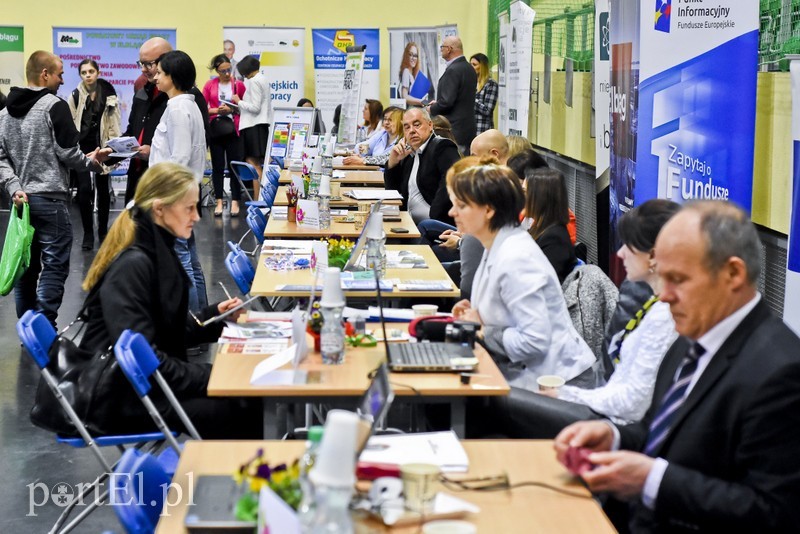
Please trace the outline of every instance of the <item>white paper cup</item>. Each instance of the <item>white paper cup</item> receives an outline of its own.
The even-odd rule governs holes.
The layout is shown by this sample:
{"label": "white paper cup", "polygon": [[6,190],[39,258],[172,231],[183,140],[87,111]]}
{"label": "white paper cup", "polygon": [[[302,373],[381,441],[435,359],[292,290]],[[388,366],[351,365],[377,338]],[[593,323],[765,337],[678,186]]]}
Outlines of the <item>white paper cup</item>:
{"label": "white paper cup", "polygon": [[537,382],[540,391],[556,390],[565,384],[565,380],[561,377],[556,375],[542,375],[537,378]]}
{"label": "white paper cup", "polygon": [[437,314],[438,310],[438,306],[431,304],[419,304],[411,306],[415,317],[419,317],[432,316]]}
{"label": "white paper cup", "polygon": [[438,520],[425,523],[422,528],[422,534],[477,534],[477,527],[471,523],[466,521],[454,520]]}
{"label": "white paper cup", "polygon": [[309,477],[313,483],[342,488],[351,487],[355,484],[356,446],[359,423],[359,416],[353,412],[342,410],[330,410],[327,416],[323,438],[318,451],[314,466],[309,473]]}
{"label": "white paper cup", "polygon": [[433,464],[417,463],[405,464],[400,466],[401,477],[403,484],[404,501],[406,509],[420,513],[430,513],[433,509],[433,505],[436,492],[436,485],[440,472],[439,466]]}
{"label": "white paper cup", "polygon": [[337,197],[337,198],[341,196],[341,185],[339,182],[335,182],[331,181],[330,185],[330,189],[331,197]]}

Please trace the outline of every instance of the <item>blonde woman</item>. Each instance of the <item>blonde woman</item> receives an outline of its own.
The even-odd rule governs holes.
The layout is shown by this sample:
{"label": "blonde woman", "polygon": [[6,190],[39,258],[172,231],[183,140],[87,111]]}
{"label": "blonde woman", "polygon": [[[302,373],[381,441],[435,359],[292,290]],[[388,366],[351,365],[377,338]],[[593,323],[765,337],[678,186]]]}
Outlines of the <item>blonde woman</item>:
{"label": "blonde woman", "polygon": [[[139,181],[133,202],[116,219],[92,264],[82,287],[89,292],[87,299],[87,327],[80,346],[91,351],[103,350],[114,343],[125,328],[140,333],[157,349],[161,371],[203,437],[231,437],[258,422],[258,414],[246,409],[254,419],[244,423],[237,415],[241,403],[220,399],[208,399],[205,394],[211,366],[187,362],[187,346],[216,341],[221,333],[221,322],[201,328],[188,312],[189,281],[174,250],[175,239],[188,239],[199,216],[197,210],[198,187],[195,175],[190,169],[178,164],[165,162],[150,167]],[[102,423],[108,433],[149,431],[154,424],[128,388],[120,388],[119,397],[107,400],[121,405],[120,417]],[[197,315],[201,321],[239,306],[241,299],[233,298],[202,309]],[[167,417],[170,425],[183,426],[162,398],[158,409]]]}
{"label": "blonde woman", "polygon": [[499,93],[499,85],[490,77],[488,57],[482,53],[477,53],[470,57],[470,63],[473,67],[477,75],[477,83],[475,101],[476,130],[478,134],[490,129],[494,129],[493,116]]}
{"label": "blonde woman", "polygon": [[390,106],[383,112],[383,129],[381,135],[377,136],[370,140],[359,145],[359,147],[365,146],[366,150],[363,155],[357,155],[347,156],[343,162],[346,165],[384,165],[388,159],[388,155],[392,148],[403,136],[403,129],[402,124],[403,110],[394,106]]}

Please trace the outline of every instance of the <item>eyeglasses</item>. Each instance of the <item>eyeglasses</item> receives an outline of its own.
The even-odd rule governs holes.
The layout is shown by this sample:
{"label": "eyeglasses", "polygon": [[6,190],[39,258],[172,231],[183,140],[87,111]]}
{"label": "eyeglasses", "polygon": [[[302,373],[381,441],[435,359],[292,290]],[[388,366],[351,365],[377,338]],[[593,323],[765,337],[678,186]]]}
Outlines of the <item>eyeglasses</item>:
{"label": "eyeglasses", "polygon": [[448,45],[440,45],[440,50],[444,50],[446,48],[452,49],[452,47]]}
{"label": "eyeglasses", "polygon": [[139,68],[141,69],[150,70],[154,68],[157,65],[158,61],[137,61],[136,63]]}
{"label": "eyeglasses", "polygon": [[409,57],[412,58],[419,58],[419,55],[417,54],[409,54]]}
{"label": "eyeglasses", "polygon": [[220,74],[230,74],[232,71],[231,67],[227,69],[217,69],[217,72]]}
{"label": "eyeglasses", "polygon": [[384,122],[390,122],[392,121],[392,117],[390,116],[386,116],[381,120]]}

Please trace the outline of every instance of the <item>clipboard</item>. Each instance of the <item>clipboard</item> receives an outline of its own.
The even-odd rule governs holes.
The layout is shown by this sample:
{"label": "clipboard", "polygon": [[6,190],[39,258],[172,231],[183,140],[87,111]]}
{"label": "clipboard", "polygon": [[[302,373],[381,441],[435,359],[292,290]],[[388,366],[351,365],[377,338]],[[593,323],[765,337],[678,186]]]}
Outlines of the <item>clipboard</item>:
{"label": "clipboard", "polygon": [[428,93],[431,87],[431,82],[423,72],[419,71],[409,91],[409,95],[415,98],[420,99],[424,98]]}
{"label": "clipboard", "polygon": [[226,318],[235,312],[243,308],[247,305],[259,298],[258,296],[253,296],[248,299],[244,301],[239,305],[211,318],[204,321],[199,321],[199,319],[192,314],[196,321],[202,328]]}

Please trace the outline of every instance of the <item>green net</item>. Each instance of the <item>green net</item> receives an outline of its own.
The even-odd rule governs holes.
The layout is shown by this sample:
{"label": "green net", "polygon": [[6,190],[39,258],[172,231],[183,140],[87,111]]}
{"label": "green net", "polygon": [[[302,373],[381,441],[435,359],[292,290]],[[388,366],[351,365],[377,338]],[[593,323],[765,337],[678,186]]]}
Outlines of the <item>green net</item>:
{"label": "green net", "polygon": [[759,63],[768,70],[788,70],[788,63],[783,57],[792,54],[800,54],[800,0],[760,0],[760,9]]}
{"label": "green net", "polygon": [[[536,11],[533,33],[533,52],[537,54],[545,54],[558,58],[569,59],[573,61],[573,70],[578,71],[591,71],[594,54],[594,3],[583,0],[547,0],[534,3],[533,7]],[[554,66],[560,64],[555,61]]]}

